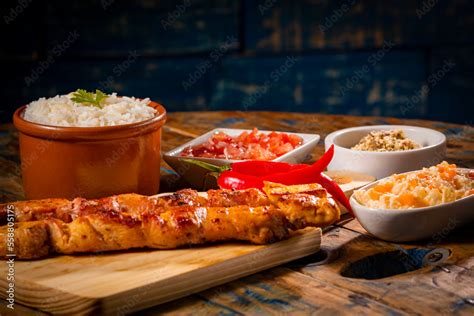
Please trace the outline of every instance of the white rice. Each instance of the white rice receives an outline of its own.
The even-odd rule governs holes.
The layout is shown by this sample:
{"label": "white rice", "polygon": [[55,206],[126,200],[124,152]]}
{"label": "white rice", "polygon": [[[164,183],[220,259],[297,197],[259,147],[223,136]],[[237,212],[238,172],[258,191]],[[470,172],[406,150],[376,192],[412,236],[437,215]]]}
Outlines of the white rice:
{"label": "white rice", "polygon": [[117,97],[117,93],[113,93],[101,102],[102,108],[72,102],[72,93],[67,95],[59,95],[52,98],[42,98],[29,104],[24,112],[24,119],[31,122],[48,125],[71,127],[88,127],[111,126],[134,123],[146,120],[154,117],[157,111],[148,105],[150,101],[148,98],[140,100],[133,97]]}

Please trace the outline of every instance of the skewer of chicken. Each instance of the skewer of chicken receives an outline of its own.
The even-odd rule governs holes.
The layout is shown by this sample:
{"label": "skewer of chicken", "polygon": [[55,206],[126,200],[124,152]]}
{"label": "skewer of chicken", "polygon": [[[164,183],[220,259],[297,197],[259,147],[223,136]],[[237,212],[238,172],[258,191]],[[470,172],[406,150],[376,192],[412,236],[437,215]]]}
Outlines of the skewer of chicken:
{"label": "skewer of chicken", "polygon": [[113,211],[121,213],[125,213],[137,216],[146,211],[162,209],[178,206],[198,206],[225,207],[241,205],[256,206],[270,205],[266,195],[257,189],[241,190],[237,191],[227,190],[211,190],[206,193],[206,197],[200,195],[196,190],[186,189],[168,195],[159,197],[155,196],[144,196],[136,194],[124,194],[98,199],[93,199],[89,200],[82,198],[76,198],[72,200],[62,199],[50,199],[23,201],[0,205],[0,225],[4,225],[7,221],[7,209],[8,205],[12,205],[14,210],[15,220],[17,222],[33,221],[51,218],[56,218],[66,222],[70,222],[78,216],[99,211]]}
{"label": "skewer of chicken", "polygon": [[9,253],[14,253],[18,259],[37,259],[56,253],[67,254],[143,248],[171,249],[189,245],[232,240],[239,240],[262,244],[287,238],[291,230],[300,229],[310,226],[315,227],[327,226],[333,223],[339,218],[340,212],[338,206],[320,185],[284,186],[267,182],[264,188],[265,194],[257,190],[230,191],[226,190],[212,190],[207,192],[207,197],[203,197],[191,190],[180,191],[173,195],[162,198],[126,195],[96,200],[76,199],[72,201],[64,200],[46,200],[14,203],[17,220],[15,225],[13,249],[9,249],[7,242],[8,230],[7,226],[0,227],[0,256],[5,257]]}

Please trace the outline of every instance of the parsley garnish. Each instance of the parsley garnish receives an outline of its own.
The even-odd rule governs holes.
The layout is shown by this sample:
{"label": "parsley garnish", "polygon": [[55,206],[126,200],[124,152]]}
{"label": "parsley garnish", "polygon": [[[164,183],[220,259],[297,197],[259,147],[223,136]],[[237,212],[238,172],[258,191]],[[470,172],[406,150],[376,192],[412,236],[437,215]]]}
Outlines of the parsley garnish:
{"label": "parsley garnish", "polygon": [[86,90],[82,89],[77,89],[72,95],[72,96],[71,100],[77,103],[80,103],[87,106],[95,106],[101,108],[102,108],[101,102],[106,98],[109,97],[105,93],[97,89],[96,90],[95,94],[91,92],[87,92]]}

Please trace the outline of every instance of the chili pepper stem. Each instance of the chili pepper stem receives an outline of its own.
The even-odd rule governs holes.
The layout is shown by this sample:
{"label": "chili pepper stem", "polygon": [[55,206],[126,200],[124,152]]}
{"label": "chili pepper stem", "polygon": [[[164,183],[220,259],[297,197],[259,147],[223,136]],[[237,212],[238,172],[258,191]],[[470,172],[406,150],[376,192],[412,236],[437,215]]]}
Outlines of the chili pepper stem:
{"label": "chili pepper stem", "polygon": [[182,161],[199,166],[209,171],[217,173],[217,175],[225,171],[230,170],[231,170],[231,167],[229,165],[219,166],[214,165],[203,161],[191,159],[181,159]]}

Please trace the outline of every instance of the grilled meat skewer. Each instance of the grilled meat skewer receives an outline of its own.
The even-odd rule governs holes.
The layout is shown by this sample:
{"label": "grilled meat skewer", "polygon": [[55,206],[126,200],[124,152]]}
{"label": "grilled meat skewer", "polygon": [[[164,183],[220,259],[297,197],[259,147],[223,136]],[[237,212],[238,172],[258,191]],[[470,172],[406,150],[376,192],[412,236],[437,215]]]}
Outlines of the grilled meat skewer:
{"label": "grilled meat skewer", "polygon": [[154,197],[143,196],[136,194],[125,194],[98,199],[93,199],[89,200],[82,198],[77,198],[73,200],[61,199],[50,199],[26,201],[21,201],[13,203],[0,205],[0,221],[1,225],[5,225],[7,221],[7,209],[8,205],[14,205],[15,221],[18,222],[33,221],[52,218],[56,218],[66,222],[70,222],[82,214],[92,213],[105,210],[131,214],[139,217],[142,212],[148,212],[170,207],[187,205],[192,206],[221,206],[225,207],[241,205],[256,206],[270,205],[266,195],[257,189],[253,189],[237,191],[227,190],[211,190],[207,192],[207,198],[199,195],[197,191],[189,189],[185,189],[169,195],[160,197]]}
{"label": "grilled meat skewer", "polygon": [[[290,230],[299,229],[309,226],[319,227],[331,224],[339,218],[339,209],[334,201],[326,196],[326,192],[317,185],[295,186],[286,187],[268,183],[265,188],[266,195],[256,190],[233,191],[223,190],[208,191],[208,198],[201,197],[194,191],[178,192],[181,196],[173,196],[163,199],[135,195],[117,196],[107,200],[81,200],[80,204],[62,201],[52,212],[50,206],[42,208],[37,205],[47,205],[47,202],[33,201],[34,209],[28,208],[28,203],[19,205],[20,221],[15,224],[15,243],[13,252],[18,259],[36,259],[55,253],[65,254],[144,248],[170,249],[188,245],[230,240],[240,240],[260,244],[276,241],[288,237]],[[0,256],[4,257],[10,252],[7,246],[7,226],[1,226],[0,231]],[[185,200],[185,205],[179,205]]]}

